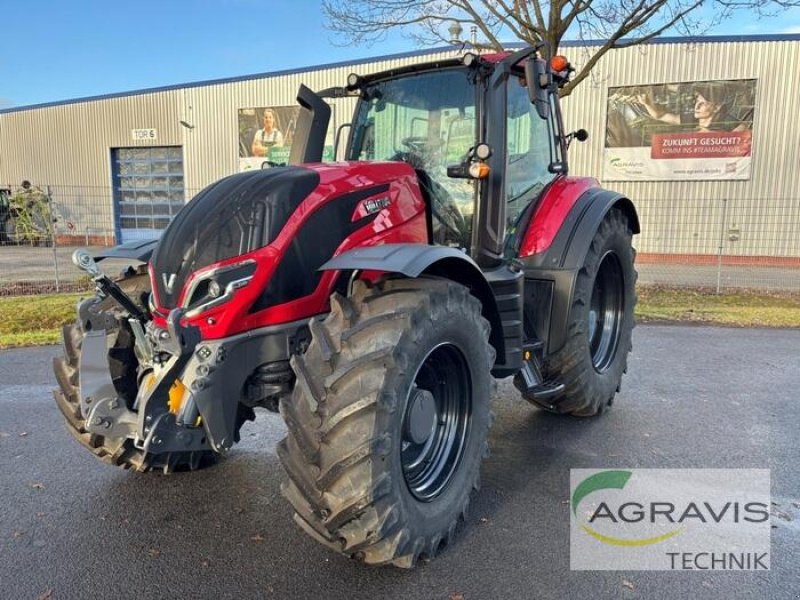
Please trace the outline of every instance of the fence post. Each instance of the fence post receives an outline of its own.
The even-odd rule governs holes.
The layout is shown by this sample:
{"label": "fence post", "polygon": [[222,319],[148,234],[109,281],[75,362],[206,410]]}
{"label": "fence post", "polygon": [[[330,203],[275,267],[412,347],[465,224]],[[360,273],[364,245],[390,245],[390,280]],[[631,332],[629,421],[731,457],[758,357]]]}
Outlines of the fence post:
{"label": "fence post", "polygon": [[722,198],[723,206],[723,211],[720,229],[718,249],[717,272],[716,291],[716,295],[719,295],[721,291],[721,276],[722,260],[727,219],[727,198]]}
{"label": "fence post", "polygon": [[60,278],[58,262],[57,244],[56,225],[56,218],[53,209],[53,202],[50,185],[46,186],[47,191],[49,219],[48,229],[51,236],[51,244],[53,255],[54,272],[56,292],[60,292]]}

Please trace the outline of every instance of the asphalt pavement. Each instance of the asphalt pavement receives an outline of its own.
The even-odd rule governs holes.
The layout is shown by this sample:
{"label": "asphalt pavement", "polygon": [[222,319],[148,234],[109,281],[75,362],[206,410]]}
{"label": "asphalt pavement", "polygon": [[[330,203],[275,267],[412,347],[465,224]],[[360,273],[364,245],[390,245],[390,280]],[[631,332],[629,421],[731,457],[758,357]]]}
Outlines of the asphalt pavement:
{"label": "asphalt pavement", "polygon": [[[281,470],[274,448],[285,430],[279,416],[265,412],[242,429],[243,441],[220,464],[203,472],[167,476],[133,474],[101,464],[70,437],[49,392],[54,384],[49,364],[60,349],[52,347],[0,351],[0,599],[129,598],[405,598],[409,599],[604,598],[800,598],[800,331],[660,326],[637,327],[629,372],[612,410],[598,419],[586,420],[546,415],[523,402],[508,380],[500,382],[493,401],[497,418],[490,437],[492,453],[482,467],[483,488],[474,496],[467,523],[461,526],[455,540],[438,558],[411,571],[368,567],[329,552],[299,531],[280,492]],[[771,468],[773,514],[771,571],[741,572],[571,571],[569,565],[569,469],[627,467],[670,468]]]}

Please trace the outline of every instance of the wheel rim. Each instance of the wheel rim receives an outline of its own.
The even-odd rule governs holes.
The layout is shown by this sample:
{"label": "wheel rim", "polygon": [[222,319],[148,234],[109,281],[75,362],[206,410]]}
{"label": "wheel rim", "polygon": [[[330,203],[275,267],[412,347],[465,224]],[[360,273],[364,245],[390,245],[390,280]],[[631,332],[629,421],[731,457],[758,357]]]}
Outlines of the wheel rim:
{"label": "wheel rim", "polygon": [[616,356],[623,319],[624,303],[624,288],[622,271],[619,259],[613,251],[608,251],[602,258],[594,283],[589,311],[589,324],[588,333],[590,353],[594,367],[599,373],[608,369]]}
{"label": "wheel rim", "polygon": [[401,428],[401,461],[404,478],[411,493],[419,500],[427,502],[436,497],[448,484],[457,470],[462,460],[472,412],[472,395],[469,369],[462,353],[455,345],[447,343],[437,346],[428,353],[416,373],[406,401]]}

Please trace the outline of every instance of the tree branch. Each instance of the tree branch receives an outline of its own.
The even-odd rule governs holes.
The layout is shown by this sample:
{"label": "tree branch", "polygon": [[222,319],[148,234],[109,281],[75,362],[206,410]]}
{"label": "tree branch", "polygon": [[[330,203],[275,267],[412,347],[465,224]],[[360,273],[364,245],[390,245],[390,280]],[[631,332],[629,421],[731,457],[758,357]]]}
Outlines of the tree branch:
{"label": "tree branch", "polygon": [[[739,11],[760,16],[773,15],[800,5],[800,0],[323,0],[322,7],[328,29],[338,34],[352,45],[380,40],[392,29],[400,30],[421,43],[451,41],[442,33],[445,25],[454,22],[477,27],[485,41],[477,46],[499,50],[504,47],[500,40],[510,37],[532,44],[544,40],[555,53],[566,35],[571,33],[584,41],[591,38],[601,40],[596,47],[587,50],[588,58],[571,82],[562,89],[562,96],[569,95],[590,73],[605,54],[611,50],[643,44],[669,31],[693,36]],[[714,11],[704,11],[702,20],[689,17],[702,6],[712,7]]]}

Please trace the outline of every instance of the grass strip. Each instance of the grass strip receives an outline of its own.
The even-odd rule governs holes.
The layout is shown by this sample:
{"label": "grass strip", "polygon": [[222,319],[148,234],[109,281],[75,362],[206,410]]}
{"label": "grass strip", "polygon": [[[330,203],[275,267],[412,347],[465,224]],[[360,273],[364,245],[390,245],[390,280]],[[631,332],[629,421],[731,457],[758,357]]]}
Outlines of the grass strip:
{"label": "grass strip", "polygon": [[717,295],[712,290],[677,288],[657,286],[640,286],[637,290],[638,300],[636,311],[638,322],[671,322],[709,324],[742,327],[800,327],[800,294],[754,290],[736,290]]}
{"label": "grass strip", "polygon": [[50,344],[60,342],[61,325],[75,321],[77,303],[82,294],[54,294],[49,295],[6,297],[0,298],[0,348]]}
{"label": "grass strip", "polygon": [[[710,290],[663,287],[659,286],[640,286],[637,291],[638,297],[636,315],[639,322],[661,322],[707,324],[743,327],[800,327],[800,294],[776,293],[761,291],[735,291],[717,295]],[[52,344],[60,342],[61,325],[74,321],[76,304],[82,294],[54,294],[48,295],[9,297],[0,297],[0,348]]]}

